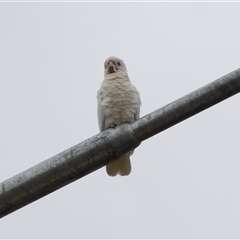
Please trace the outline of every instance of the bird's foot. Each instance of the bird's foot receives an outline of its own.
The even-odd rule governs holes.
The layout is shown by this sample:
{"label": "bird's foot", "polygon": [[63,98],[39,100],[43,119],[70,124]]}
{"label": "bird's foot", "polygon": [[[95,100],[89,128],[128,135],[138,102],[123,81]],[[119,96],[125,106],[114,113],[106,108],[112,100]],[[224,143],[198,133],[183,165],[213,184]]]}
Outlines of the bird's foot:
{"label": "bird's foot", "polygon": [[111,126],[111,128],[115,129],[117,126],[115,123],[112,123]]}

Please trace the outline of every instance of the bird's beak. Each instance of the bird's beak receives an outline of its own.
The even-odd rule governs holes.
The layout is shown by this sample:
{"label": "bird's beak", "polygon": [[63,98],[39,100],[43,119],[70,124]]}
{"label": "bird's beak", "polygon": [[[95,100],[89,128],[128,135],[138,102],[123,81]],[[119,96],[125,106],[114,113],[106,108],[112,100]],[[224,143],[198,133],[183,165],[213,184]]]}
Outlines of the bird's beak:
{"label": "bird's beak", "polygon": [[111,61],[108,66],[108,73],[112,73],[116,72],[116,70],[115,66]]}

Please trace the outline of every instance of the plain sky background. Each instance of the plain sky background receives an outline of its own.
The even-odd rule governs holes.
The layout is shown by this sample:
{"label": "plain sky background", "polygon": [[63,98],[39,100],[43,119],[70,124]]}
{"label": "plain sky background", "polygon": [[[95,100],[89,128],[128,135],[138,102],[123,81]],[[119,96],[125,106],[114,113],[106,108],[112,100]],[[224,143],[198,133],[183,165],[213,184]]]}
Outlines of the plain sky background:
{"label": "plain sky background", "polygon": [[[141,117],[238,68],[240,63],[240,3],[0,3],[0,40],[1,122],[0,181],[3,181],[98,133],[96,93],[103,79],[103,64],[106,58],[112,55],[122,58],[127,66],[130,79],[140,92],[142,102]],[[109,177],[103,168],[5,217],[0,220],[0,238],[240,238],[240,95],[235,96],[143,142],[132,157],[132,174],[127,177]]]}

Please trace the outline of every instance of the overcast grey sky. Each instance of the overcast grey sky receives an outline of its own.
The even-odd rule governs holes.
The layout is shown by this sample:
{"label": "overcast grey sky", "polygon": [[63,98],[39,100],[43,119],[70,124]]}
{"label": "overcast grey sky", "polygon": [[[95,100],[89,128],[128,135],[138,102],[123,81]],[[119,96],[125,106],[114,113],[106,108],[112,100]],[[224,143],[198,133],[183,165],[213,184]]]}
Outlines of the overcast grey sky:
{"label": "overcast grey sky", "polygon": [[[127,66],[130,79],[140,92],[142,101],[141,117],[238,68],[240,61],[240,3],[0,3],[0,40],[1,122],[0,181],[3,181],[72,146],[98,133],[96,93],[103,79],[103,63],[107,57],[112,55],[122,58]],[[240,238],[240,110],[240,96],[237,95],[181,123],[142,143],[132,157],[132,174],[128,177],[109,177],[103,168],[25,207],[7,216],[0,220],[0,238]]]}

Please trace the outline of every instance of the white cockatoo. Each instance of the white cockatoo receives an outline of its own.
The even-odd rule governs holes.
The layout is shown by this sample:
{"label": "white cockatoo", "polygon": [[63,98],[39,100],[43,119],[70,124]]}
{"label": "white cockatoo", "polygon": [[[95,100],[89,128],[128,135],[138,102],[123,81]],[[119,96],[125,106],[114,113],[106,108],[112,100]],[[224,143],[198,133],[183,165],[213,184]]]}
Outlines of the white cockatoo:
{"label": "white cockatoo", "polygon": [[[139,118],[141,101],[140,98],[139,93],[136,88],[132,85],[128,76],[126,67],[123,61],[116,57],[110,56],[104,63],[104,73],[105,77],[97,94],[98,108],[98,120],[100,131],[102,131],[109,128],[113,128],[121,124],[127,123],[131,123]],[[130,174],[131,170],[130,156],[132,155],[133,151],[131,151],[106,166],[106,170],[109,176],[115,176],[118,174],[125,176]]]}

